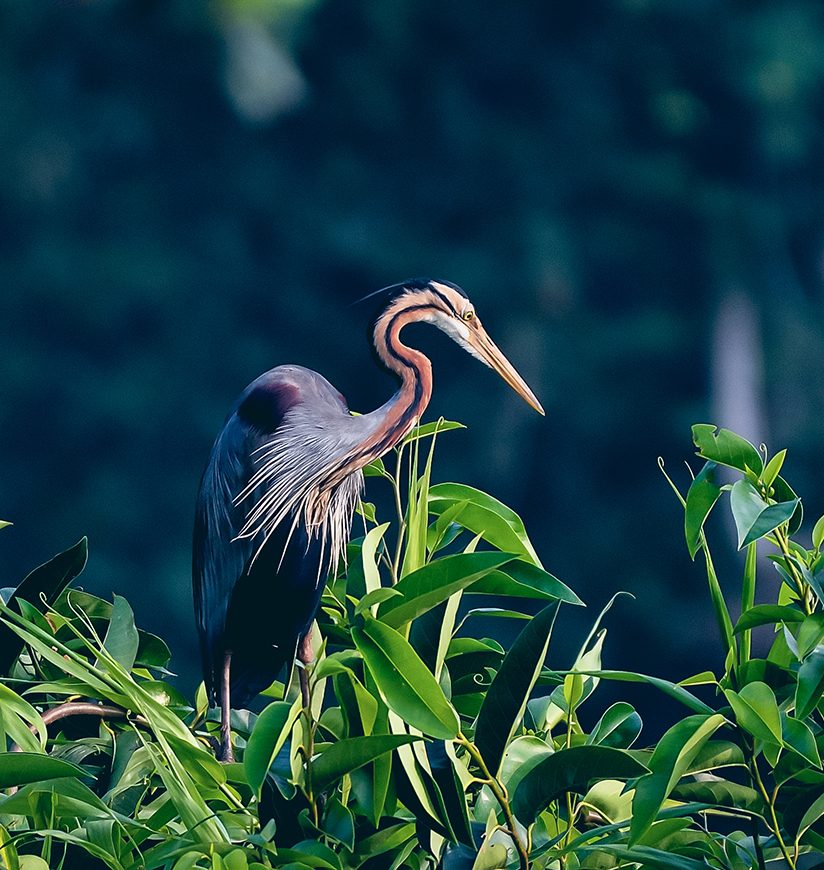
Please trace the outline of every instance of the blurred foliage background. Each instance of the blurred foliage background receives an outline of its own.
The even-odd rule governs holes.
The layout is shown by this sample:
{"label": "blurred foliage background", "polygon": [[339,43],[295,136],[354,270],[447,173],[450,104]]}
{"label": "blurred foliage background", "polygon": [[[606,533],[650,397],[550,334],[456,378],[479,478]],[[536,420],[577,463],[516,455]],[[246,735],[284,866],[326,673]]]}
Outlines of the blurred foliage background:
{"label": "blurred foliage background", "polygon": [[[824,8],[818,0],[595,0],[580,4],[414,0],[105,0],[6,3],[0,4],[0,513],[16,525],[3,534],[0,586],[13,585],[31,567],[88,532],[92,551],[86,586],[108,597],[113,589],[131,599],[141,624],[172,639],[178,671],[194,680],[196,663],[189,566],[193,498],[211,442],[237,392],[258,373],[282,362],[302,363],[327,375],[358,410],[374,409],[394,390],[392,380],[373,366],[365,336],[365,312],[349,303],[375,288],[421,273],[456,281],[468,291],[491,333],[535,389],[549,413],[544,421],[442,336],[422,328],[409,337],[433,356],[436,384],[430,415],[462,420],[471,428],[442,438],[436,478],[457,479],[490,491],[522,513],[544,563],[597,608],[618,588],[638,596],[613,611],[607,664],[680,677],[718,660],[702,573],[685,555],[679,508],[655,464],[661,453],[674,474],[690,451],[689,423],[709,420],[791,451],[786,472],[804,494],[821,489],[824,430]],[[660,615],[676,611],[684,630],[676,636]]]}

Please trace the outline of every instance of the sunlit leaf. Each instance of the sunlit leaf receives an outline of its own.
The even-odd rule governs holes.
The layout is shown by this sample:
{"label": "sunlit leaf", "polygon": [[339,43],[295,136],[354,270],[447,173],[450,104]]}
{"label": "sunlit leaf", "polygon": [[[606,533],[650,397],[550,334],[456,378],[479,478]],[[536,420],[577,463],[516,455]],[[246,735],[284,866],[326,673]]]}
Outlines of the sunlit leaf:
{"label": "sunlit leaf", "polygon": [[715,426],[710,424],[694,424],[692,428],[693,441],[700,455],[704,458],[745,472],[748,468],[759,474],[764,466],[760,455],[752,444],[740,436],[726,429],[719,429]]}
{"label": "sunlit leaf", "polygon": [[719,714],[689,716],[672,726],[662,737],[655,748],[649,762],[650,773],[638,780],[633,801],[633,813],[630,829],[630,843],[635,844],[654,821],[664,801],[685,772],[702,747],[724,722],[724,717]]}
{"label": "sunlit leaf", "polygon": [[458,730],[458,719],[453,707],[446,699],[440,686],[406,639],[396,630],[373,619],[367,618],[362,629],[352,628],[352,638],[365,661],[386,704],[408,723],[430,736],[448,740],[455,736]]}
{"label": "sunlit leaf", "polygon": [[260,714],[250,735],[243,757],[243,763],[248,784],[254,793],[259,795],[266,776],[275,758],[288,737],[301,709],[300,699],[296,699],[293,703],[282,701],[276,701],[268,705]]}
{"label": "sunlit leaf", "polygon": [[384,602],[380,608],[380,620],[387,625],[397,628],[419,616],[447,599],[454,593],[470,586],[476,581],[515,558],[508,554],[493,552],[479,552],[452,555],[437,559],[401,579],[393,588],[402,598],[395,597]]}
{"label": "sunlit leaf", "polygon": [[391,751],[402,745],[408,744],[420,739],[409,735],[370,735],[343,739],[332,744],[312,761],[312,780],[314,788],[321,793],[339,780],[346,774]]}

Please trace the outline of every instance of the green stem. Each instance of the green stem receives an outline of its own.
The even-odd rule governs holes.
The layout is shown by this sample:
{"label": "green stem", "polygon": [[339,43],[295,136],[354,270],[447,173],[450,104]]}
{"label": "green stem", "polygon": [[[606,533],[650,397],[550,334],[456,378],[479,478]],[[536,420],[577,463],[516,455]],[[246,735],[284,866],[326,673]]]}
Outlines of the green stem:
{"label": "green stem", "polygon": [[508,830],[517,850],[519,858],[519,867],[523,870],[529,870],[529,856],[527,848],[518,835],[515,819],[510,806],[508,794],[504,784],[491,774],[480,752],[473,742],[468,739],[463,733],[459,732],[456,739],[457,743],[465,748],[482,773],[482,781],[487,784],[499,804],[504,815]]}
{"label": "green stem", "polygon": [[791,870],[795,870],[796,865],[791,856],[782,836],[780,827],[775,809],[775,792],[771,797],[768,793],[758,768],[754,753],[750,758],[750,768],[751,776],[768,808],[772,832],[775,836],[782,854],[788,866]]}

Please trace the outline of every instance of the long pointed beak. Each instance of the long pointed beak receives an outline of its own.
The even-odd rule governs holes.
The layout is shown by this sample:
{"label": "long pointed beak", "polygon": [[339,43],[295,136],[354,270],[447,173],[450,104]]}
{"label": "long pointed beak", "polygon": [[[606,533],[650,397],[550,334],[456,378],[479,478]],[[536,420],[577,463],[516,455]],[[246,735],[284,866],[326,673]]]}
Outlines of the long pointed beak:
{"label": "long pointed beak", "polygon": [[483,361],[499,374],[506,383],[533,408],[545,417],[545,412],[538,399],[517,371],[480,325],[478,324],[474,329],[470,330],[469,343]]}

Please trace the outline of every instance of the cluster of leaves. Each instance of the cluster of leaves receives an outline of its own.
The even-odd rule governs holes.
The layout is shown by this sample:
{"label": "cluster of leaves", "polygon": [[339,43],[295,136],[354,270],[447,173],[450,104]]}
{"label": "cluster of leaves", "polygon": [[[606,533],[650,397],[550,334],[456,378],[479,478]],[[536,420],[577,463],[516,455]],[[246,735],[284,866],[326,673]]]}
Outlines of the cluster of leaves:
{"label": "cluster of leaves", "polygon": [[[169,650],[161,639],[137,629],[128,602],[116,595],[112,604],[69,586],[86,564],[85,540],[32,573],[3,605],[0,644],[1,737],[0,868],[31,870],[44,867],[199,868],[462,868],[761,868],[774,859],[795,867],[800,853],[824,847],[824,779],[819,705],[824,684],[824,618],[821,610],[824,522],[816,524],[811,551],[792,540],[801,522],[800,501],[780,475],[784,452],[769,460],[737,435],[696,425],[693,439],[706,463],[683,498],[687,544],[693,557],[701,550],[727,656],[721,675],[701,674],[676,684],[648,675],[602,669],[604,607],[569,668],[546,666],[554,622],[581,600],[543,568],[518,516],[492,497],[462,484],[430,484],[435,436],[457,425],[441,422],[416,429],[398,450],[393,472],[378,460],[367,472],[391,486],[399,513],[396,524],[379,523],[372,504],[361,505],[364,535],[350,544],[347,564],[326,587],[316,629],[317,659],[308,674],[311,702],[304,708],[296,679],[271,686],[262,712],[234,711],[232,725],[240,762],[220,765],[213,754],[217,722],[201,688],[191,704],[168,681]],[[615,702],[585,727],[579,714],[604,679],[648,684],[682,703],[689,712],[652,747],[638,748],[642,719],[630,703]],[[739,620],[734,624],[715,572],[704,530],[705,519],[726,489],[746,558]],[[771,558],[783,583],[777,604],[755,604],[756,541],[764,538],[777,548]],[[467,631],[480,617],[524,622],[511,647]],[[774,624],[776,636],[766,659],[753,657],[752,631]],[[718,481],[719,464],[739,473],[734,484]]]}

